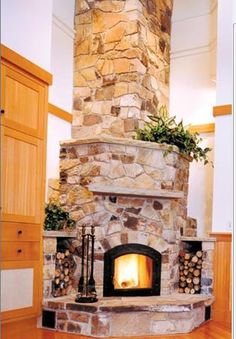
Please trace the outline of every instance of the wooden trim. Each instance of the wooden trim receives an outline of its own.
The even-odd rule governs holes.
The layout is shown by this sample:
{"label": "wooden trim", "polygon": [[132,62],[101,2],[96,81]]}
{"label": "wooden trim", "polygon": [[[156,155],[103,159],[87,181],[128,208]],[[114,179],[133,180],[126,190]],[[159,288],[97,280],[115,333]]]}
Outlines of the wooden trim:
{"label": "wooden trim", "polygon": [[216,241],[218,241],[231,242],[232,240],[232,233],[228,232],[211,232],[210,231],[209,236],[216,238]]}
{"label": "wooden trim", "polygon": [[2,44],[0,45],[1,49],[1,58],[14,65],[15,65],[20,68],[34,76],[42,81],[47,84],[50,85],[52,84],[52,74],[43,69],[30,61],[14,51]]}
{"label": "wooden trim", "polygon": [[224,115],[228,115],[232,114],[232,105],[230,104],[226,105],[214,106],[213,109],[213,115],[214,117]]}
{"label": "wooden trim", "polygon": [[72,114],[71,114],[68,112],[50,103],[48,105],[48,112],[70,123],[72,123]]}
{"label": "wooden trim", "polygon": [[201,133],[214,133],[215,131],[215,124],[213,123],[209,123],[207,124],[193,125],[188,128],[188,130],[192,133],[196,133],[194,132]]}
{"label": "wooden trim", "polygon": [[213,270],[214,274],[213,285],[213,294],[215,297],[215,301],[213,305],[212,319],[219,322],[224,324],[231,325],[232,308],[232,234],[229,232],[211,232],[210,235],[216,238],[214,253]]}

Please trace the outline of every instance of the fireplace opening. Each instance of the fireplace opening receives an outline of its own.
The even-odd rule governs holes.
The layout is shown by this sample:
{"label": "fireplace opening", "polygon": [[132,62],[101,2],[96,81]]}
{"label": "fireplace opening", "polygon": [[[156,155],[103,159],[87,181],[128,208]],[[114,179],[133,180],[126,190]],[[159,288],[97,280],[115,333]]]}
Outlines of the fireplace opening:
{"label": "fireplace opening", "polygon": [[103,296],[137,296],[160,295],[161,262],[161,254],[157,251],[147,246],[139,244],[126,244],[117,246],[107,251],[104,255],[104,283]]}

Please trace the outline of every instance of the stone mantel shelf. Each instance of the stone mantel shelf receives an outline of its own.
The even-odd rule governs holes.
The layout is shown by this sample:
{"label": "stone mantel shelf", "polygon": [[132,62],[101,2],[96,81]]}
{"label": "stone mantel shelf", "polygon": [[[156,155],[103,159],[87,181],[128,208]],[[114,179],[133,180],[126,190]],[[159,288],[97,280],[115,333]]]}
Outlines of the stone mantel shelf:
{"label": "stone mantel shelf", "polygon": [[[86,145],[99,143],[108,144],[117,144],[127,146],[133,146],[143,148],[160,150],[167,151],[169,147],[169,145],[165,144],[161,144],[154,142],[138,140],[127,138],[116,137],[107,135],[102,135],[98,137],[89,138],[89,137],[82,139],[73,139],[61,141],[60,144],[61,147],[73,146],[82,145]],[[192,160],[191,156],[186,156],[180,153],[178,147],[174,145],[172,145],[172,152],[179,154],[184,158],[191,162]]]}
{"label": "stone mantel shelf", "polygon": [[140,188],[130,188],[114,186],[110,186],[97,184],[91,184],[87,186],[89,187],[88,188],[91,192],[99,194],[120,195],[139,197],[150,198],[161,198],[176,199],[180,199],[184,198],[184,193],[181,191],[156,190],[155,190]]}
{"label": "stone mantel shelf", "polygon": [[57,237],[60,238],[58,237],[69,238],[77,238],[78,234],[76,231],[66,232],[68,231],[44,231],[43,233],[43,237],[53,237],[53,238]]}
{"label": "stone mantel shelf", "polygon": [[216,238],[212,237],[187,237],[183,236],[179,238],[181,239],[179,240],[184,241],[194,241],[209,242],[215,242],[216,240]]}

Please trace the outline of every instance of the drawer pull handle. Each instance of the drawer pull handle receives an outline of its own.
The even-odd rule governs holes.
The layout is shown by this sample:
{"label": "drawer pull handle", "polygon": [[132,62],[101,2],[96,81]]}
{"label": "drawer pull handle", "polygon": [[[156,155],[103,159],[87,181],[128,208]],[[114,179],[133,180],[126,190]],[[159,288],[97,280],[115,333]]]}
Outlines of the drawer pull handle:
{"label": "drawer pull handle", "polygon": [[22,249],[18,249],[17,251],[18,253],[22,253]]}
{"label": "drawer pull handle", "polygon": [[18,235],[21,235],[23,233],[22,230],[18,230]]}
{"label": "drawer pull handle", "polygon": [[3,109],[1,109],[1,114],[4,114],[5,112],[5,110]]}

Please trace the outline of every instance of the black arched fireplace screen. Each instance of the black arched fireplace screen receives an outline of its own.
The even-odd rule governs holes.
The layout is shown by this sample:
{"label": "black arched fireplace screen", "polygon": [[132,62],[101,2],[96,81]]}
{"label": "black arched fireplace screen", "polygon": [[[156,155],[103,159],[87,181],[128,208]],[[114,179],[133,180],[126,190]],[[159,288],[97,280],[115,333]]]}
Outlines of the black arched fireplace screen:
{"label": "black arched fireplace screen", "polygon": [[117,246],[107,251],[104,255],[104,269],[103,296],[143,296],[160,295],[161,267],[161,254],[152,248],[141,244],[133,244],[131,243]]}

